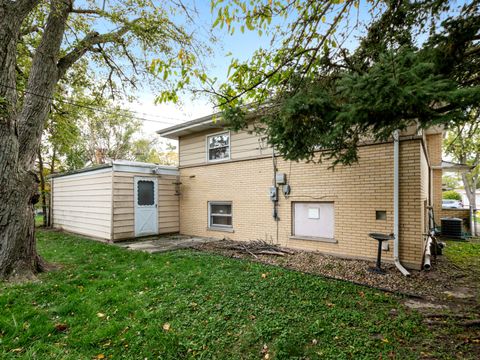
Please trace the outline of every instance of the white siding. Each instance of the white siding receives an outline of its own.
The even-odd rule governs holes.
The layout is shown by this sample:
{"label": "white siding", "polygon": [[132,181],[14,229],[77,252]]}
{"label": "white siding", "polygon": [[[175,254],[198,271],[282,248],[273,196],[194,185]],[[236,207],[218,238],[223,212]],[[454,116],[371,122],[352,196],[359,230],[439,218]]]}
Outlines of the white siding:
{"label": "white siding", "polygon": [[[113,197],[114,201],[113,218],[113,241],[132,238],[135,236],[134,220],[134,177],[139,176],[146,177],[146,174],[141,174],[121,172],[115,172],[113,179]],[[158,229],[160,234],[165,233],[173,233],[179,231],[179,196],[175,192],[177,177],[173,175],[158,175]]]}
{"label": "white siding", "polygon": [[[244,130],[238,132],[230,131],[230,160],[237,160],[257,157],[264,155],[271,155],[271,149],[266,143],[266,141],[262,141],[261,137],[253,133]],[[182,137],[179,140],[179,163],[180,167],[187,166],[207,164],[206,155],[206,137],[210,134],[218,133],[220,129],[213,129]]]}
{"label": "white siding", "polygon": [[112,173],[110,168],[101,170],[88,172],[62,177],[52,179],[53,187],[53,226],[67,231],[102,239],[110,240],[111,236],[112,196]]}

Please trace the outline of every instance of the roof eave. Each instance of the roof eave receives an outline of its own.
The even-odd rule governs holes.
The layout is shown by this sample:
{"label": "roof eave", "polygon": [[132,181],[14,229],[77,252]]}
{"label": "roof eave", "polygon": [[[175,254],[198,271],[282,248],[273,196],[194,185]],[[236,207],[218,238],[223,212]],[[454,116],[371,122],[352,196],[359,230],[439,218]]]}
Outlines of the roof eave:
{"label": "roof eave", "polygon": [[205,130],[214,129],[220,129],[224,127],[224,125],[220,113],[216,113],[190,121],[163,129],[157,131],[157,135],[158,134],[163,137],[175,140],[178,140],[179,137],[200,132]]}

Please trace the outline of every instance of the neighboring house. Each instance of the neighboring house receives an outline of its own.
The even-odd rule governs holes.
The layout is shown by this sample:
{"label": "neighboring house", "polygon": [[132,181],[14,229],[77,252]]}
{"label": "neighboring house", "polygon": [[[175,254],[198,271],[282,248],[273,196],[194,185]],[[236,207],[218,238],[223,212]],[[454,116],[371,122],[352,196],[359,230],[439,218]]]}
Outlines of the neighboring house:
{"label": "neighboring house", "polygon": [[[467,197],[465,189],[455,189],[454,191],[458,192],[462,197],[462,202],[465,208],[469,208],[470,204],[468,197]],[[477,190],[476,193],[476,204],[477,208],[480,208],[480,190]]]}
{"label": "neighboring house", "polygon": [[179,228],[178,170],[174,167],[145,163],[116,160],[111,163],[83,169],[78,171],[51,176],[51,188],[52,222],[53,227],[103,240],[114,241],[148,235],[177,232]]}
{"label": "neighboring house", "polygon": [[[263,139],[246,131],[235,132],[224,129],[221,122],[209,116],[157,131],[160,136],[179,141],[180,207],[180,233],[184,234],[246,241],[259,239],[298,249],[315,250],[328,254],[351,258],[372,259],[376,257],[377,243],[367,235],[371,232],[395,233],[398,243],[391,241],[385,249],[383,260],[394,261],[394,252],[402,264],[408,268],[421,269],[425,247],[424,234],[428,227],[428,204],[432,205],[439,215],[441,209],[442,183],[441,155],[442,129],[433,128],[422,132],[415,129],[401,133],[398,142],[364,143],[359,149],[359,162],[351,166],[338,166],[332,171],[327,161],[321,164],[287,161],[272,155],[272,150]],[[398,194],[397,209],[394,194]],[[398,177],[393,176],[398,167]]]}

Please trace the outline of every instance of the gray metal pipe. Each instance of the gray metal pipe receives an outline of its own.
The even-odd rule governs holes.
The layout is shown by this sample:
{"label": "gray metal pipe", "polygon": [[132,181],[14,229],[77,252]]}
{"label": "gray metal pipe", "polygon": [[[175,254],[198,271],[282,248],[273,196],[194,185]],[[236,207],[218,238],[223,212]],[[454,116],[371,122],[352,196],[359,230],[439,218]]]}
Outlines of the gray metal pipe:
{"label": "gray metal pipe", "polygon": [[400,153],[399,142],[399,131],[395,130],[393,134],[394,142],[394,165],[393,163],[394,171],[394,262],[398,270],[404,275],[409,276],[410,274],[406,268],[401,264],[399,256],[399,196],[399,164],[400,160],[399,157]]}

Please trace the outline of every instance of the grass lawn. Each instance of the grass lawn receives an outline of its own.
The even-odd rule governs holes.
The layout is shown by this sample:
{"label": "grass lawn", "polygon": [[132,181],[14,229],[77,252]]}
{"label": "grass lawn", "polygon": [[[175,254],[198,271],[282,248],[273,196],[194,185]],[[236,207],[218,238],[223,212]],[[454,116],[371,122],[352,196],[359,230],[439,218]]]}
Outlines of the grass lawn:
{"label": "grass lawn", "polygon": [[[419,314],[405,312],[395,296],[350,284],[256,263],[241,261],[194,251],[183,251],[152,255],[130,251],[58,232],[38,231],[38,244],[40,252],[48,261],[62,264],[62,269],[41,275],[39,282],[16,285],[0,284],[0,358],[49,359],[175,359],[184,358],[259,359],[263,358],[292,359],[298,358],[363,359],[395,358],[402,359],[417,359],[427,343],[434,344],[434,335],[422,324]],[[441,354],[429,353],[434,358],[449,357]]]}
{"label": "grass lawn", "polygon": [[449,259],[457,265],[464,269],[468,269],[477,273],[480,277],[480,238],[473,238],[467,242],[451,240],[447,241],[447,246],[445,254]]}
{"label": "grass lawn", "polygon": [[35,215],[35,226],[38,227],[42,226],[43,224],[43,215]]}

